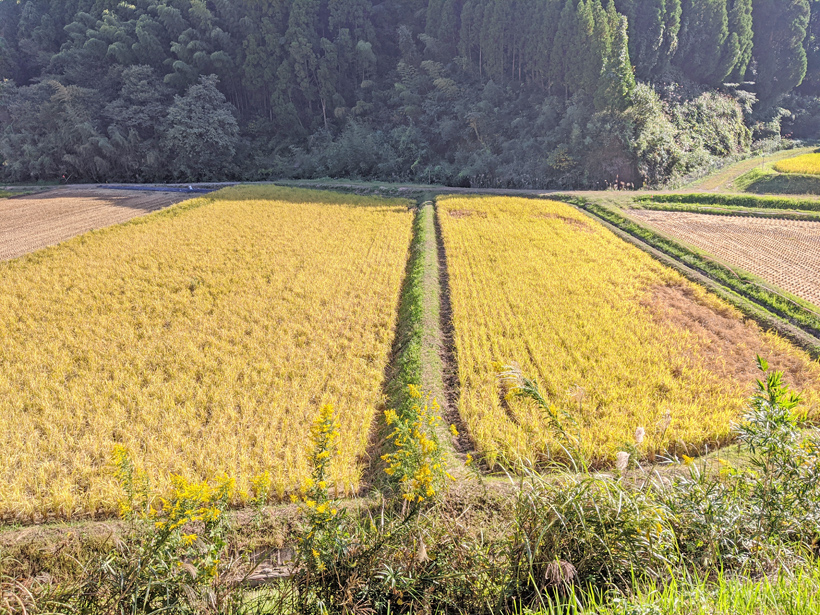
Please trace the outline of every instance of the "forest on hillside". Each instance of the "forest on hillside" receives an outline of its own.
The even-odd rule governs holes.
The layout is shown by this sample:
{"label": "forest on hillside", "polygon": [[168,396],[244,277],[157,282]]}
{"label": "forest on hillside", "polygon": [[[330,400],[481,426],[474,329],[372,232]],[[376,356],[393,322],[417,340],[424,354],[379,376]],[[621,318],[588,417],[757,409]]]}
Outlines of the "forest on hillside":
{"label": "forest on hillside", "polygon": [[8,182],[50,181],[64,176],[70,181],[172,181],[336,177],[430,182],[477,187],[588,187],[662,185],[753,150],[781,148],[791,140],[820,137],[820,0],[0,0],[0,180]]}

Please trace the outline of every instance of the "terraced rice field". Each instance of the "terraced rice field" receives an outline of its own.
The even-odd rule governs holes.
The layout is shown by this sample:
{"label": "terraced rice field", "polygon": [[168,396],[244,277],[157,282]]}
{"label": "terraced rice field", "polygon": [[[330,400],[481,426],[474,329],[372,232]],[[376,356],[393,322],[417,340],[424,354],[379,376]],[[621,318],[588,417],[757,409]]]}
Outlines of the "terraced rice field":
{"label": "terraced rice field", "polygon": [[585,453],[593,462],[610,463],[617,449],[633,441],[638,426],[647,431],[642,452],[672,451],[691,453],[727,442],[731,422],[738,418],[752,389],[756,353],[768,358],[774,368],[786,370],[788,380],[804,392],[809,413],[820,413],[820,365],[781,339],[742,319],[739,313],[565,204],[550,201],[492,197],[451,197],[439,199],[439,216],[447,255],[460,388],[459,411],[489,465],[502,460],[544,461],[561,450],[546,418],[533,404],[505,398],[493,363],[518,364],[524,373],[537,378],[554,408],[574,416]]}
{"label": "terraced rice field", "polygon": [[774,164],[774,169],[779,172],[790,174],[800,174],[815,175],[820,174],[820,153],[812,153],[785,159]]}
{"label": "terraced rice field", "polygon": [[115,444],[124,445],[160,490],[171,472],[193,480],[227,475],[237,478],[238,493],[247,492],[252,478],[269,470],[275,491],[280,497],[308,477],[309,428],[323,403],[334,403],[340,418],[343,447],[332,470],[334,485],[346,491],[356,487],[373,417],[382,400],[381,384],[392,341],[400,289],[407,260],[413,216],[405,202],[265,187],[225,190],[129,223],[82,236],[34,255],[0,264],[0,450],[0,518],[38,519],[45,515],[72,517],[112,510],[120,492],[112,477],[111,456]]}
{"label": "terraced rice field", "polygon": [[42,248],[56,244],[88,231],[127,221],[133,218],[153,212],[191,197],[183,193],[115,190],[84,187],[66,187],[32,195],[0,200],[0,261],[17,257]]}
{"label": "terraced rice field", "polygon": [[743,269],[815,305],[820,307],[820,222],[711,215],[689,213],[642,210],[631,210],[630,216],[668,236],[682,241],[705,251],[730,265]]}

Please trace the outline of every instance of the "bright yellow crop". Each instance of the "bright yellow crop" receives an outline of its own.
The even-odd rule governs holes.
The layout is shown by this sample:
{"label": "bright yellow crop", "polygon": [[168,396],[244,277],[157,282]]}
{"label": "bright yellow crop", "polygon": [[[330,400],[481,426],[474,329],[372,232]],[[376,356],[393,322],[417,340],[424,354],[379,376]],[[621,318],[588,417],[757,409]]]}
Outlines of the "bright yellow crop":
{"label": "bright yellow crop", "polygon": [[813,153],[786,159],[778,162],[774,166],[775,170],[782,173],[799,174],[820,174],[820,153]]}
{"label": "bright yellow crop", "polygon": [[412,216],[405,202],[267,187],[228,189],[128,224],[89,234],[0,267],[0,515],[59,514],[114,510],[119,495],[110,461],[115,444],[122,444],[161,490],[172,472],[194,481],[226,474],[237,479],[238,494],[249,491],[253,478],[269,470],[274,491],[281,495],[308,478],[312,423],[324,403],[334,403],[341,423],[341,447],[330,473],[335,487],[354,488],[360,479],[359,457],[365,452],[372,421],[382,399],[381,384],[392,341],[399,294],[411,238]]}
{"label": "bright yellow crop", "polygon": [[[725,442],[752,389],[755,351],[741,347],[748,339],[760,342],[762,355],[770,357],[773,368],[798,367],[815,388],[805,392],[810,411],[817,412],[820,367],[784,341],[747,324],[724,334],[747,336],[740,340],[725,342],[692,329],[684,330],[653,301],[663,289],[683,299],[680,309],[705,307],[737,324],[738,313],[565,204],[541,200],[451,197],[439,200],[439,214],[447,255],[461,392],[459,408],[475,442],[491,464],[500,458],[540,461],[557,450],[556,441],[534,404],[515,399],[506,401],[493,363],[519,364],[525,375],[536,378],[552,404],[577,418],[584,453],[595,462],[611,461],[618,447],[635,443],[635,431],[642,426],[643,453],[675,449],[692,454],[695,447]],[[734,364],[749,368],[749,374],[737,378]],[[735,361],[732,353],[744,355]]]}

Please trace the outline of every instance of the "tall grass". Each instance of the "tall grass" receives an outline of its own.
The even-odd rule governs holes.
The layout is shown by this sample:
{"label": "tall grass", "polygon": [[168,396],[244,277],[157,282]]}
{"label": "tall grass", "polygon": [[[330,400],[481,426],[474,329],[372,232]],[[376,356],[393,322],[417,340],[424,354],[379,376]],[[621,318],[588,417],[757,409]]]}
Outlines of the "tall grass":
{"label": "tall grass", "polygon": [[684,572],[662,584],[637,584],[629,596],[621,594],[603,594],[594,591],[572,590],[569,596],[559,599],[548,599],[542,607],[528,612],[532,615],[780,615],[816,615],[820,610],[820,565],[814,563],[795,570],[757,579],[738,575],[731,576],[719,571],[714,577]]}
{"label": "tall grass", "polygon": [[[448,495],[443,490],[409,508],[403,499],[376,498],[372,506],[346,507],[331,495],[326,475],[340,441],[336,414],[326,406],[313,427],[312,477],[302,487],[300,522],[294,532],[297,556],[290,568],[292,576],[259,591],[244,584],[255,564],[231,549],[225,510],[232,484],[224,480],[215,485],[177,481],[176,495],[159,506],[151,505],[134,466],[121,454],[118,462],[120,481],[125,489],[123,514],[132,518],[133,531],[88,565],[81,583],[61,584],[0,579],[0,607],[11,613],[197,613],[349,615],[353,613],[578,614],[667,614],[746,613],[758,615],[817,612],[820,568],[813,552],[820,532],[820,439],[801,433],[800,398],[761,360],[762,378],[736,431],[744,451],[744,462],[713,473],[694,459],[668,460],[669,467],[640,468],[636,463],[644,435],[639,431],[622,453],[627,461],[608,474],[588,471],[582,459],[554,465],[550,475],[525,469],[511,479],[515,488],[489,503],[477,488]],[[536,382],[523,376],[510,392],[529,398],[543,413],[551,410]],[[566,417],[555,415],[547,424],[570,444],[575,437]],[[494,511],[465,522],[474,506]]]}

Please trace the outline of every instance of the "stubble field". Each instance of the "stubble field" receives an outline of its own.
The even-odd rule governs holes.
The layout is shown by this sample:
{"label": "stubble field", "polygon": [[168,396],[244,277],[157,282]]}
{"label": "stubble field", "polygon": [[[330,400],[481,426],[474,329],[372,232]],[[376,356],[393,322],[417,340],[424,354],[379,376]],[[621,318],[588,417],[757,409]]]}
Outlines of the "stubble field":
{"label": "stubble field", "polygon": [[0,261],[17,257],[71,238],[81,233],[119,223],[156,211],[187,199],[191,195],[175,192],[154,192],[121,190],[87,187],[68,187],[10,199],[0,199]]}
{"label": "stubble field", "polygon": [[737,217],[677,212],[642,210],[630,210],[630,216],[662,233],[703,250],[729,264],[749,272],[815,305],[820,307],[820,222],[748,217]]}

